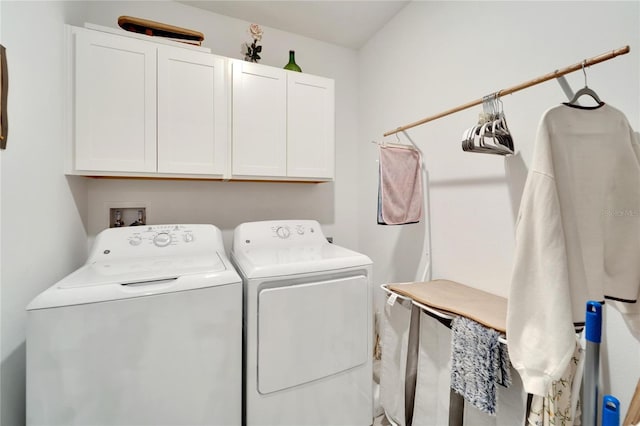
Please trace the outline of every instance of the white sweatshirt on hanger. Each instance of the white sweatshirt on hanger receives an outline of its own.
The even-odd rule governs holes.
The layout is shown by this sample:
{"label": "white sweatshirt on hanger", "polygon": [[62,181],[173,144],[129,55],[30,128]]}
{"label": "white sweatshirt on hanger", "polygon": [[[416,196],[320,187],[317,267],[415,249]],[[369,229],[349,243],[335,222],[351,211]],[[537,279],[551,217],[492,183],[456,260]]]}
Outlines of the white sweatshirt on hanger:
{"label": "white sweatshirt on hanger", "polygon": [[538,395],[545,395],[552,381],[559,379],[569,363],[575,347],[574,324],[584,324],[587,300],[603,301],[607,298],[634,303],[638,299],[640,287],[640,146],[625,116],[615,108],[605,105],[595,108],[584,108],[560,105],[546,111],[539,125],[533,159],[525,187],[516,226],[516,246],[507,317],[507,336],[510,358],[521,377],[526,392]]}

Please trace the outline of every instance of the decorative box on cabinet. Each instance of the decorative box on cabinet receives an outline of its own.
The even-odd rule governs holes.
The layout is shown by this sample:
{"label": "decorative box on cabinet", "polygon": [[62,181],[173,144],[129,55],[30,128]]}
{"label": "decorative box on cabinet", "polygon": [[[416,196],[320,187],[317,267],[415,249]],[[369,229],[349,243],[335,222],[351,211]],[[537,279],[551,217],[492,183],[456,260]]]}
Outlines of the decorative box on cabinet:
{"label": "decorative box on cabinet", "polygon": [[334,80],[241,61],[233,61],[232,104],[232,178],[247,179],[321,181],[334,180],[335,113]]}
{"label": "decorative box on cabinet", "polygon": [[68,172],[72,174],[103,176],[190,177],[222,178],[227,174],[228,154],[228,109],[225,59],[208,53],[201,48],[178,47],[163,43],[158,43],[131,37],[77,27],[67,27],[71,38],[72,98],[72,142]]}

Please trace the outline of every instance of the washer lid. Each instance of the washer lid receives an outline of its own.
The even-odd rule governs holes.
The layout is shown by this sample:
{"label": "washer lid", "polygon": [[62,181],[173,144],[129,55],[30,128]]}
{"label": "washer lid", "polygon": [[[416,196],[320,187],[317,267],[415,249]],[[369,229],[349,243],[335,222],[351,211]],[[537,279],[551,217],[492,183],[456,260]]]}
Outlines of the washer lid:
{"label": "washer lid", "polygon": [[179,257],[163,257],[152,259],[133,259],[127,262],[119,261],[113,263],[95,262],[87,264],[38,295],[27,307],[27,311],[112,301],[159,295],[170,293],[202,289],[232,284],[241,285],[241,279],[226,257],[214,252],[207,256]]}
{"label": "washer lid", "polygon": [[232,256],[236,264],[246,278],[259,278],[327,271],[359,266],[366,266],[372,263],[367,256],[348,249],[327,242],[313,245],[295,245],[284,247],[263,246],[254,248],[244,247],[240,250],[232,252]]}
{"label": "washer lid", "polygon": [[180,276],[190,274],[205,274],[218,273],[227,269],[218,252],[206,255],[174,257],[167,257],[145,258],[125,260],[120,259],[114,262],[96,261],[85,265],[56,284],[56,287],[63,289],[114,284],[130,284],[170,279],[174,279]]}

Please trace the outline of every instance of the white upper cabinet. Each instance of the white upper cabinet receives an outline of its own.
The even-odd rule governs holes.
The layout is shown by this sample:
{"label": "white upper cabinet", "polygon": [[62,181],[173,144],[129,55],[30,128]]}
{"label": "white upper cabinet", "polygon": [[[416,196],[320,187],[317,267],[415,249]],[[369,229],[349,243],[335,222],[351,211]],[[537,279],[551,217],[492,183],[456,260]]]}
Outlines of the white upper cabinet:
{"label": "white upper cabinet", "polygon": [[329,79],[241,61],[233,61],[232,116],[232,176],[237,178],[276,179],[317,181],[332,180],[334,176],[335,115],[334,82]]}
{"label": "white upper cabinet", "polygon": [[165,46],[158,48],[158,173],[204,174],[224,174],[227,160],[227,130],[226,95],[224,82],[225,74],[225,60],[210,54]]}
{"label": "white upper cabinet", "polygon": [[334,180],[335,121],[334,80],[213,55],[207,49],[107,28],[88,25],[90,29],[67,26],[69,38],[69,140],[66,173],[90,176],[149,177],[310,181]]}
{"label": "white upper cabinet", "polygon": [[127,176],[205,177],[220,178],[227,174],[228,154],[228,108],[226,80],[226,60],[206,52],[82,28],[71,27],[74,71],[73,95],[74,127],[71,169],[79,174]]}
{"label": "white upper cabinet", "polygon": [[334,93],[334,80],[295,72],[288,72],[287,105],[287,170],[288,176],[306,178],[333,179],[334,175],[335,108]]}
{"label": "white upper cabinet", "polygon": [[156,172],[156,48],[151,44],[138,40],[114,36],[94,31],[80,30],[74,33],[75,58],[75,168],[84,170],[126,172]]}
{"label": "white upper cabinet", "polygon": [[286,113],[286,71],[280,69],[236,60],[233,64],[233,86],[232,139],[233,143],[232,160],[232,175],[286,177],[286,132],[287,128]]}

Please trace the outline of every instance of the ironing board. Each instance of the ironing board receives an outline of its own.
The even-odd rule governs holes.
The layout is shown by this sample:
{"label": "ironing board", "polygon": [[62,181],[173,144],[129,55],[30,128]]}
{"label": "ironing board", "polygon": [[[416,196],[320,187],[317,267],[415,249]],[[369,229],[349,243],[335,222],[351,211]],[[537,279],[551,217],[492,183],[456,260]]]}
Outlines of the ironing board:
{"label": "ironing board", "polygon": [[506,333],[506,323],[507,299],[457,282],[442,279],[425,282],[401,283],[390,284],[386,287],[395,293],[400,294],[422,304],[442,312],[469,318],[485,326],[496,330],[502,333]]}

